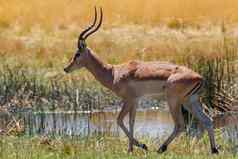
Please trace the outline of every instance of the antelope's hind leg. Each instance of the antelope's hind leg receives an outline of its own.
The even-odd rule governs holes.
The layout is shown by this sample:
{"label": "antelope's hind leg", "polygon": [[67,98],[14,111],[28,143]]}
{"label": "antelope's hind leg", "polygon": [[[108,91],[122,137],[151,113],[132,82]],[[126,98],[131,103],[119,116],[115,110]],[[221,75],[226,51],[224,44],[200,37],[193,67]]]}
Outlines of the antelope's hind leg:
{"label": "antelope's hind leg", "polygon": [[[202,121],[196,120],[199,122],[197,123],[198,133],[195,135],[196,139],[199,139],[197,140],[201,139],[204,134],[205,130],[202,123],[200,122]],[[184,102],[183,104],[183,108],[189,112],[189,113],[193,114],[192,111],[192,106],[188,105],[187,106],[187,102],[186,105]]]}
{"label": "antelope's hind leg", "polygon": [[210,140],[211,148],[212,153],[218,153],[218,151],[216,147],[214,133],[213,123],[211,119],[203,112],[202,104],[201,103],[198,95],[197,94],[193,94],[195,95],[190,96],[186,102],[185,101],[185,105],[189,106],[192,114],[193,114],[195,118],[197,118],[202,125],[204,129],[206,129],[208,131],[208,135]]}
{"label": "antelope's hind leg", "polygon": [[185,130],[185,126],[183,117],[181,107],[181,105],[177,97],[172,97],[168,99],[168,101],[170,112],[172,116],[175,126],[172,133],[171,134],[167,139],[160,147],[157,152],[160,153],[162,153],[166,151],[168,146],[175,138],[175,137],[179,136],[179,134]]}

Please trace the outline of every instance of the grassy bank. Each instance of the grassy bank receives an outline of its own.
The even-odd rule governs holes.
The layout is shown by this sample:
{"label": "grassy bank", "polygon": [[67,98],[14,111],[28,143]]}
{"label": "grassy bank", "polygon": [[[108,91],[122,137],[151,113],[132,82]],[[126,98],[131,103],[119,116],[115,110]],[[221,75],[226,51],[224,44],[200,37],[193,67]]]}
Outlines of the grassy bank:
{"label": "grassy bank", "polygon": [[77,137],[57,137],[53,138],[41,137],[31,137],[33,138],[25,137],[1,136],[0,145],[0,158],[5,159],[45,159],[52,158],[58,159],[62,158],[75,159],[87,158],[104,159],[108,159],[123,158],[127,159],[146,158],[158,158],[158,157],[166,159],[173,158],[179,158],[183,159],[188,158],[195,158],[199,159],[210,158],[238,158],[234,151],[235,147],[230,143],[224,142],[223,138],[218,138],[218,142],[220,146],[220,155],[211,155],[207,137],[202,138],[200,141],[196,141],[186,136],[182,136],[171,144],[167,152],[163,154],[157,154],[156,151],[161,141],[143,138],[141,140],[149,146],[149,152],[147,153],[140,149],[136,148],[132,154],[127,154],[127,139],[120,137],[101,136],[85,138]]}

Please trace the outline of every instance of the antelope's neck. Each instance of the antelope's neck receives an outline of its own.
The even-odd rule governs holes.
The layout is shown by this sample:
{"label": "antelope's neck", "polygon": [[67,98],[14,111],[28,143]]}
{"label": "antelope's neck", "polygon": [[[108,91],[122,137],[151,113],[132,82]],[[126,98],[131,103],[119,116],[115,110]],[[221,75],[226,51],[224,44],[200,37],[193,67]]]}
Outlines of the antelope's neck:
{"label": "antelope's neck", "polygon": [[88,60],[86,66],[86,67],[94,76],[101,84],[110,89],[113,89],[113,69],[112,65],[107,64],[102,61],[99,57],[90,50],[89,51],[88,56]]}

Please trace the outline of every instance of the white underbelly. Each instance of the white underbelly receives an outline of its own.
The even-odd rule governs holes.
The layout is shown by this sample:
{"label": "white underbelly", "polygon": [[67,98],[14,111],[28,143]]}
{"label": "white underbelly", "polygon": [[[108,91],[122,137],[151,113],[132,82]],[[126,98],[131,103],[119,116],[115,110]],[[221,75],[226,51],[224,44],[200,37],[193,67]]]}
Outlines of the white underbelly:
{"label": "white underbelly", "polygon": [[160,99],[165,97],[165,87],[166,81],[162,81],[152,80],[150,81],[131,81],[129,84],[131,89],[133,89],[136,94],[137,97],[147,97]]}

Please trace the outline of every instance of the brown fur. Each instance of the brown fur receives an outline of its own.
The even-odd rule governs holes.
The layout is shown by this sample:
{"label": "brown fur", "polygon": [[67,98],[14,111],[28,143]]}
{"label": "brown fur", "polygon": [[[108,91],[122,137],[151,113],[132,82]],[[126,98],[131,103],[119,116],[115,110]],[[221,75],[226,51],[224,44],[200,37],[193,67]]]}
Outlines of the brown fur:
{"label": "brown fur", "polygon": [[132,61],[127,64],[119,65],[113,67],[114,71],[114,83],[118,83],[122,80],[130,80],[128,79],[137,80],[166,80],[173,74],[179,73],[179,74],[183,73],[186,74],[190,75],[183,78],[178,79],[181,80],[178,82],[196,81],[197,79],[201,79],[201,76],[193,71],[185,67],[176,65],[171,63],[157,61],[153,62]]}

